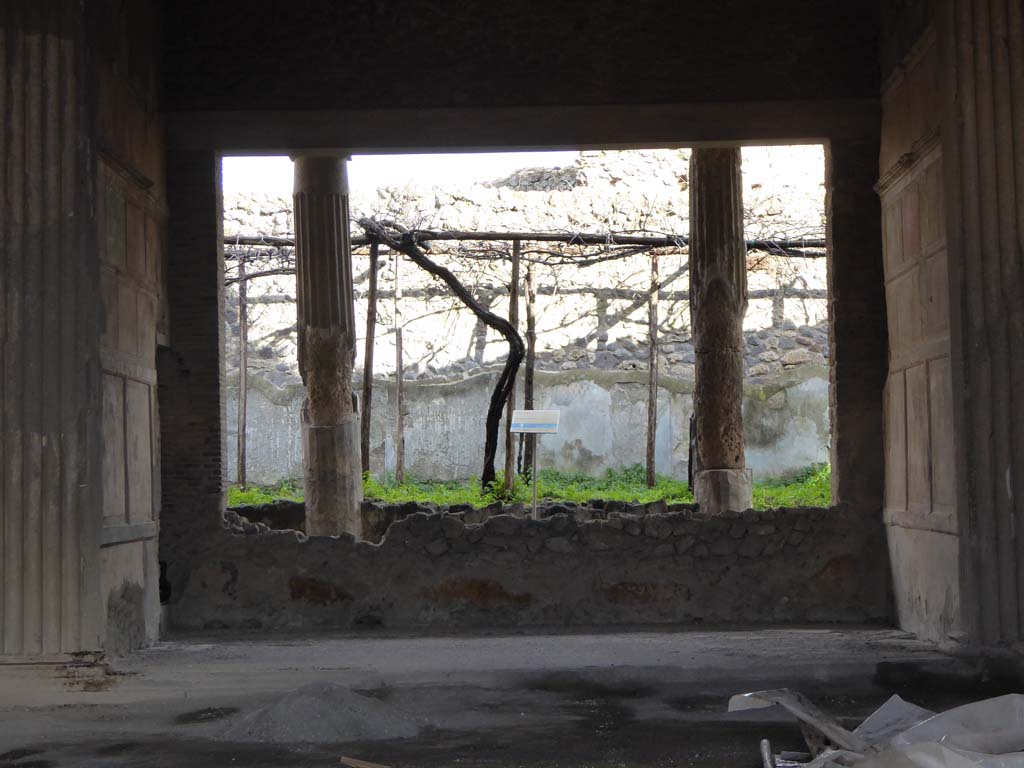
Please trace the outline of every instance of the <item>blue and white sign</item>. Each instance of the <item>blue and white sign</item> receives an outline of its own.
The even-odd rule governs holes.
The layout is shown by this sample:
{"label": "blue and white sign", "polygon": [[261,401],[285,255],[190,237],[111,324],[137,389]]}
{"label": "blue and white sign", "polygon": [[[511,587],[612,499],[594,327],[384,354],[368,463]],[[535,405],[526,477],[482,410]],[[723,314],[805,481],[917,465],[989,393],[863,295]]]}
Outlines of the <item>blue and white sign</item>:
{"label": "blue and white sign", "polygon": [[514,410],[510,427],[510,431],[514,433],[541,434],[552,434],[557,433],[559,424],[559,410]]}

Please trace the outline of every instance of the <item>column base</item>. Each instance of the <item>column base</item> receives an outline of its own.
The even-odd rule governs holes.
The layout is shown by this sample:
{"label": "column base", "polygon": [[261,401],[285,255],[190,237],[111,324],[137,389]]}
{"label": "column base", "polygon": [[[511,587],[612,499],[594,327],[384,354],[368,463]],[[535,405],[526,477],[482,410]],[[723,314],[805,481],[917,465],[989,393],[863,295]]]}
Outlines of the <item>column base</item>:
{"label": "column base", "polygon": [[709,469],[698,471],[695,475],[694,498],[701,512],[707,515],[716,515],[728,512],[741,512],[752,508],[752,469]]}
{"label": "column base", "polygon": [[357,413],[345,418],[341,424],[329,426],[303,425],[306,534],[313,536],[334,536],[346,533],[362,539],[362,484],[359,419]]}

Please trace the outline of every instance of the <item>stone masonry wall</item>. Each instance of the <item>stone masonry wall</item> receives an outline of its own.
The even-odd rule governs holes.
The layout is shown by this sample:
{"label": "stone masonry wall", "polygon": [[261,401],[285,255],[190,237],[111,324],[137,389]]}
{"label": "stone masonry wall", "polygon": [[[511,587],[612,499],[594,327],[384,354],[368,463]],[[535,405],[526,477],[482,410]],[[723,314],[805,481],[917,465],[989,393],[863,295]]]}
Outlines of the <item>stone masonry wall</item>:
{"label": "stone masonry wall", "polygon": [[380,545],[349,538],[308,538],[296,531],[274,531],[249,535],[217,532],[197,549],[181,591],[171,596],[172,625],[190,629],[387,628],[676,623],[702,624],[840,622],[881,622],[889,620],[888,570],[881,519],[842,508],[757,511],[706,519],[692,510],[639,516],[616,514],[582,523],[563,513],[538,521],[502,514],[468,526],[458,514],[415,514],[392,524]]}

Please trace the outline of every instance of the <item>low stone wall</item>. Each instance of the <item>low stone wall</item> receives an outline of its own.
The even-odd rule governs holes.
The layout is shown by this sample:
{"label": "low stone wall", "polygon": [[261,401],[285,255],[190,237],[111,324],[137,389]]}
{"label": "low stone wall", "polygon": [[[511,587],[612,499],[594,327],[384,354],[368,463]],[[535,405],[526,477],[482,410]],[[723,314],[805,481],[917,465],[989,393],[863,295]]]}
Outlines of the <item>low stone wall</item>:
{"label": "low stone wall", "polygon": [[784,509],[707,518],[690,509],[660,514],[633,515],[612,513],[606,519],[581,522],[561,512],[539,521],[501,514],[468,526],[459,514],[413,514],[392,524],[380,544],[354,541],[351,537],[309,538],[295,531],[268,531],[254,524],[249,535],[220,530],[196,546],[170,605],[173,626],[197,629],[238,628],[478,627],[658,623],[724,624],[735,623],[881,622],[890,620],[888,566],[880,513],[869,517],[841,507],[834,509]]}
{"label": "low stone wall", "polygon": [[[362,538],[370,543],[379,543],[393,523],[416,513],[433,514],[438,513],[455,515],[466,524],[479,524],[494,516],[505,514],[524,518],[528,507],[522,503],[505,504],[497,503],[482,507],[463,504],[447,506],[412,501],[391,503],[365,499],[361,504]],[[228,529],[235,533],[263,533],[270,529],[305,531],[305,503],[286,500],[277,500],[270,503],[258,505],[243,505],[228,509],[224,519]],[[585,503],[542,501],[538,503],[538,517],[546,518],[559,514],[569,515],[577,522],[605,519],[618,513],[634,516],[696,510],[696,504],[667,504],[663,501],[639,503],[595,499]]]}

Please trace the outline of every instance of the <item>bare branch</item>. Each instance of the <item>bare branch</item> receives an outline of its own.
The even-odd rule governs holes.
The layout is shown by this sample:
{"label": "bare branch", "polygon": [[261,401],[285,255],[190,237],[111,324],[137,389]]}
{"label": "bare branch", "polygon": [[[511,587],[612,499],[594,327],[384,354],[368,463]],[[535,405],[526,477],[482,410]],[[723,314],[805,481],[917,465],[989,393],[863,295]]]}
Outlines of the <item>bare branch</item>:
{"label": "bare branch", "polygon": [[470,308],[480,321],[501,333],[509,345],[509,353],[492,395],[486,418],[486,435],[481,485],[484,489],[496,479],[495,462],[501,414],[515,380],[516,374],[525,352],[525,345],[516,328],[507,320],[484,308],[449,270],[429,259],[409,232],[392,222],[387,226],[367,218],[359,219],[359,224],[367,234],[367,238],[374,239],[403,254],[433,276],[441,280]]}

